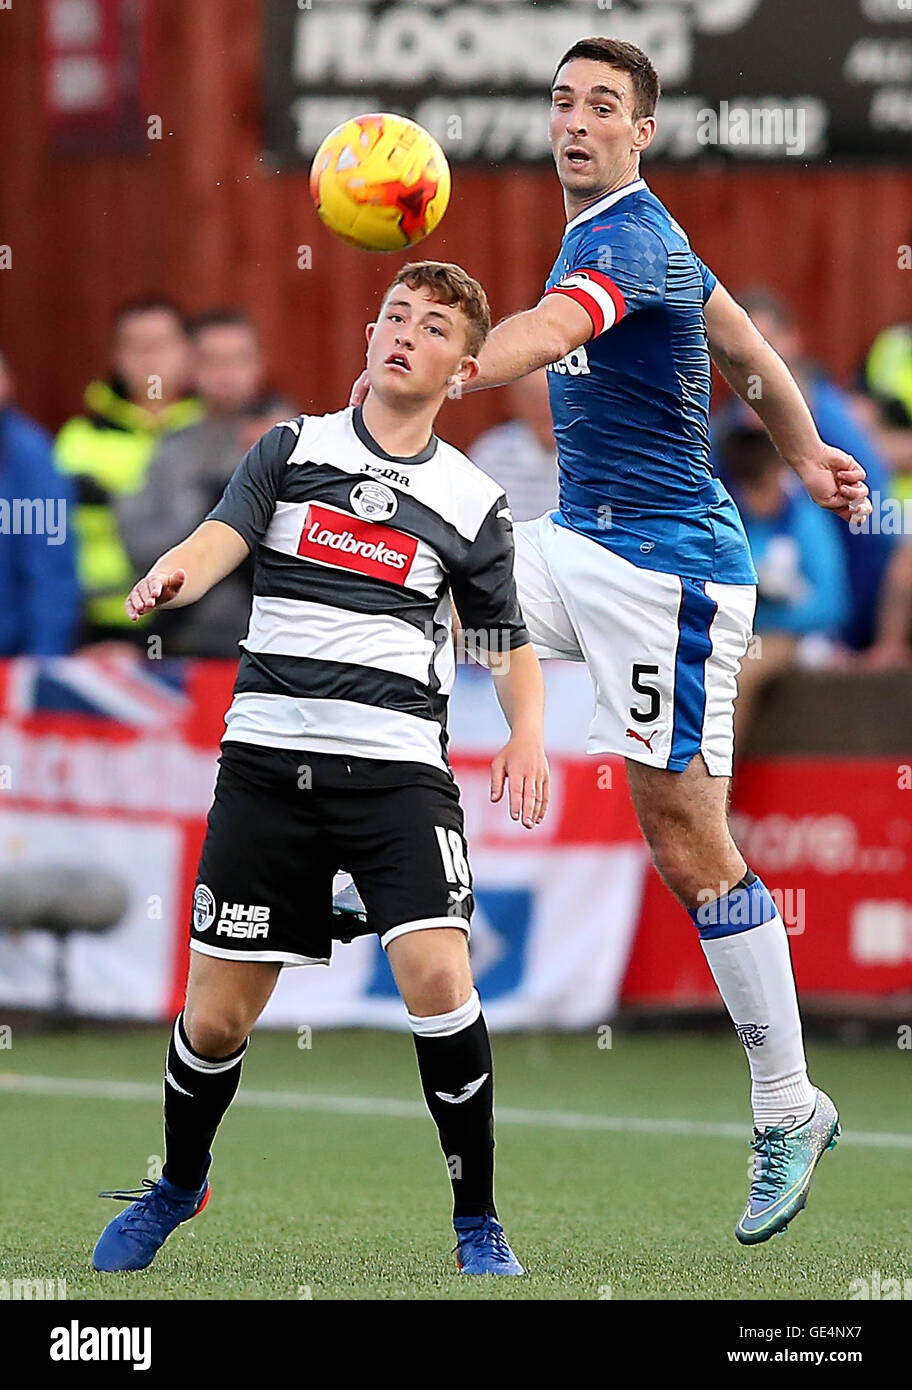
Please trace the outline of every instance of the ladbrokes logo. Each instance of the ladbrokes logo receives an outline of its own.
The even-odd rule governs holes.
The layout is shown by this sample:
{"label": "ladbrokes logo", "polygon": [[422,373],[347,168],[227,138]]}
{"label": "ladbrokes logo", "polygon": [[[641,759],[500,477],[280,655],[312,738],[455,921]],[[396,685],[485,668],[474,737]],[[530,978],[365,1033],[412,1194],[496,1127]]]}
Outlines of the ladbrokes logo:
{"label": "ladbrokes logo", "polygon": [[347,513],[311,502],[298,547],[299,556],[336,565],[393,583],[404,585],[417,550],[418,540],[385,526],[356,518]]}

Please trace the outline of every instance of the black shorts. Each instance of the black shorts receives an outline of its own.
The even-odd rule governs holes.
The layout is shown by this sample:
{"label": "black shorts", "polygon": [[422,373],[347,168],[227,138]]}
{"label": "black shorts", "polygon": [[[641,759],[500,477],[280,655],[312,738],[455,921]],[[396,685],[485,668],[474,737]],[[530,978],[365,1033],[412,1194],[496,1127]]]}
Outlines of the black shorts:
{"label": "black shorts", "polygon": [[332,889],[334,873],[343,868],[351,874],[365,905],[370,926],[385,945],[407,931],[444,926],[460,927],[467,935],[474,903],[459,791],[450,774],[414,763],[398,764],[225,742],[193,899],[190,948],[217,957],[299,964],[329,964],[333,942]]}

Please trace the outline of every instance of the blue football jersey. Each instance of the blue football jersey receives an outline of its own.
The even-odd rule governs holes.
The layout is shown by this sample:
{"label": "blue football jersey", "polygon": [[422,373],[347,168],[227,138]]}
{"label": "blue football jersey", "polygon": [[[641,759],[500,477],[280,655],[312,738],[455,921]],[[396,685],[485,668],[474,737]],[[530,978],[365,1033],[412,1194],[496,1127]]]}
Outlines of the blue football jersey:
{"label": "blue football jersey", "polygon": [[756,575],[737,508],[711,469],[709,440],[710,358],[702,309],[717,280],[691,249],[687,237],[641,178],[591,204],[567,224],[559,255],[547,282],[546,292],[568,295],[587,309],[594,327],[589,341],[547,369],[561,485],[555,520],[596,540],[639,566],[705,581],[755,583]]}

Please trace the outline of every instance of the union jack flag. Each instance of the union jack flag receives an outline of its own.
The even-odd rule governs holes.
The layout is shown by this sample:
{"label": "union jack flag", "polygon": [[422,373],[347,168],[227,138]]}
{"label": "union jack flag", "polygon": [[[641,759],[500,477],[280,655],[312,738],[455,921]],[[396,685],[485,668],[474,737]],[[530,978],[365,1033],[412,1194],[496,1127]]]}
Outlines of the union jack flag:
{"label": "union jack flag", "polygon": [[135,649],[111,647],[66,658],[22,658],[5,663],[5,710],[16,719],[38,714],[83,716],[112,720],[139,730],[154,731],[173,730],[189,713],[190,701],[186,691],[187,664],[174,660],[151,661]]}

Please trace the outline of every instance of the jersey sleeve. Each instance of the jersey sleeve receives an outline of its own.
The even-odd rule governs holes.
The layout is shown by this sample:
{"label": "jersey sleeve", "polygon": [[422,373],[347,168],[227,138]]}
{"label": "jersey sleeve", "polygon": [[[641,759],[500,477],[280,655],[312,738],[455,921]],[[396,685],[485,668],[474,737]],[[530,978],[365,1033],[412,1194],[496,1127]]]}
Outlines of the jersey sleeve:
{"label": "jersey sleeve", "polygon": [[494,652],[512,650],[529,642],[518,599],[514,575],[514,548],[512,518],[505,493],[491,507],[463,561],[452,569],[450,577],[451,591],[463,628],[473,632],[475,646]]}
{"label": "jersey sleeve", "polygon": [[694,258],[702,279],[703,287],[703,302],[705,304],[718,283],[717,277],[714,274],[695,254]]}
{"label": "jersey sleeve", "polygon": [[597,337],[632,312],[658,304],[664,297],[667,266],[667,252],[660,238],[651,230],[638,224],[621,222],[614,225],[587,227],[570,252],[570,270],[558,283],[547,290],[545,294],[564,294],[578,302],[589,313],[593,326],[593,337]]}
{"label": "jersey sleeve", "polygon": [[297,441],[299,430],[298,421],[278,423],[258,440],[248,452],[231,477],[220,500],[205,519],[226,523],[238,532],[251,550],[261,541],[272,519],[284,470]]}

